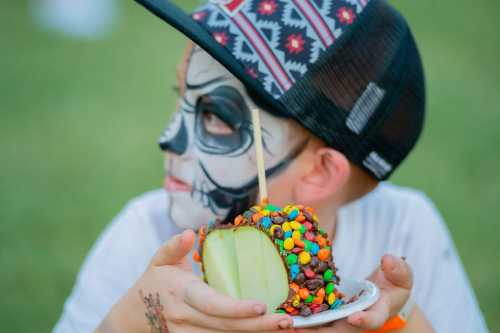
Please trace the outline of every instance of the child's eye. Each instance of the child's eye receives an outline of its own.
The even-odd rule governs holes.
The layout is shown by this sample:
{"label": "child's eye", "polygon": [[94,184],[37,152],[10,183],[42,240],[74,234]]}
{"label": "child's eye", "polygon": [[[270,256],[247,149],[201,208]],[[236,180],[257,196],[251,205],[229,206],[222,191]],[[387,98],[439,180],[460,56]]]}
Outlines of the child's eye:
{"label": "child's eye", "polygon": [[203,125],[205,129],[208,133],[219,135],[228,135],[233,133],[234,129],[232,128],[211,111],[205,110],[203,113]]}

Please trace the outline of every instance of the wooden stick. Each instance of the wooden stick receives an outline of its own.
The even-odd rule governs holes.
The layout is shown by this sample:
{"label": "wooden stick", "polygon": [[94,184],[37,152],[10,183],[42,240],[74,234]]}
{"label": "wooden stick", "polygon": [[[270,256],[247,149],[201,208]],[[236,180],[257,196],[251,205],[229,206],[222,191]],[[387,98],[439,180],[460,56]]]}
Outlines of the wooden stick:
{"label": "wooden stick", "polygon": [[255,108],[251,110],[252,118],[254,139],[255,145],[257,166],[258,172],[258,178],[260,198],[260,203],[268,201],[268,196],[266,179],[264,159],[263,152],[262,137],[260,121],[259,113],[259,109]]}

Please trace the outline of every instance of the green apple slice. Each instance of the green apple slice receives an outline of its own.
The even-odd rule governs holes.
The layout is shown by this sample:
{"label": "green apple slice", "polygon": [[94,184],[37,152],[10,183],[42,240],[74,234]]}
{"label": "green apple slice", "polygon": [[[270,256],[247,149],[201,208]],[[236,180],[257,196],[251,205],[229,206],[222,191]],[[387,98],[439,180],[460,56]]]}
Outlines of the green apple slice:
{"label": "green apple slice", "polygon": [[238,266],[237,259],[235,252],[234,235],[234,230],[230,229],[219,229],[212,232],[208,235],[203,245],[203,264],[205,277],[209,285],[220,293],[236,298],[241,298]]}
{"label": "green apple slice", "polygon": [[240,289],[242,298],[249,299],[256,299],[265,303],[269,312],[273,311],[286,300],[288,293],[288,275],[282,258],[270,239],[264,232],[252,227],[240,227],[235,232],[235,241],[240,281]]}
{"label": "green apple slice", "polygon": [[203,264],[205,277],[209,285],[220,293],[241,299],[255,299],[261,301],[267,305],[268,312],[272,312],[288,298],[288,274],[282,258],[270,239],[263,231],[249,226],[245,226],[234,229],[218,229],[208,233],[203,246]]}

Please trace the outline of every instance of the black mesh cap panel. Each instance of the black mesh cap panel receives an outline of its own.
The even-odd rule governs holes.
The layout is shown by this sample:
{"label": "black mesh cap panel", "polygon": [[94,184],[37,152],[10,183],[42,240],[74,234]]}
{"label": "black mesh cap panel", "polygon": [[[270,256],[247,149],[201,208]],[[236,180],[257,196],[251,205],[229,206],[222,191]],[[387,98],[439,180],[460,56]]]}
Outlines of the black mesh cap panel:
{"label": "black mesh cap panel", "polygon": [[403,17],[384,1],[372,1],[352,29],[313,65],[307,74],[279,99],[293,118],[332,147],[342,152],[354,163],[360,166],[376,178],[382,180],[388,178],[414,146],[419,137],[423,124],[425,105],[424,76],[419,54],[410,31]]}

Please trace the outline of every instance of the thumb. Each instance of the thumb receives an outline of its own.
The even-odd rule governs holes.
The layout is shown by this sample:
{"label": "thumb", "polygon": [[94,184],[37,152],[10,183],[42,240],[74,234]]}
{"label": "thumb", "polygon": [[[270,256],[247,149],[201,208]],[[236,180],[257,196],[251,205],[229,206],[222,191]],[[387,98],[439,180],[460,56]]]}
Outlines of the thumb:
{"label": "thumb", "polygon": [[411,269],[407,262],[403,258],[397,257],[390,255],[383,255],[381,262],[381,268],[384,274],[385,279],[387,280],[395,286],[409,290],[412,288],[413,282],[413,278]]}
{"label": "thumb", "polygon": [[175,236],[161,246],[154,256],[151,262],[151,266],[156,266],[173,265],[180,264],[193,247],[195,240],[195,233],[191,230],[186,230],[180,234]]}

